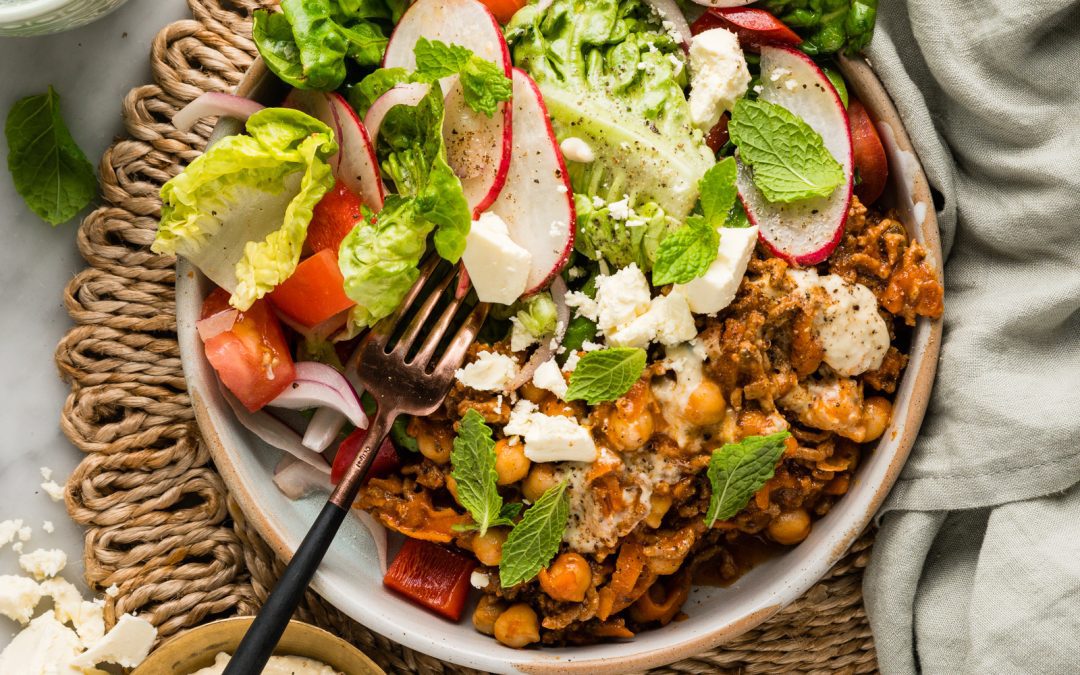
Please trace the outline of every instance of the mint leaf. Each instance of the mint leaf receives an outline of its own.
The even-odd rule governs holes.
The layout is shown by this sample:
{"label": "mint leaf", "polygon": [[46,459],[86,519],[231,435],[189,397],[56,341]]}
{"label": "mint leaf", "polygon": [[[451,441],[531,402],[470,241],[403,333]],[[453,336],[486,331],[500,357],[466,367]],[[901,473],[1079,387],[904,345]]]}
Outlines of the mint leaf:
{"label": "mint leaf", "polygon": [[720,228],[725,226],[730,211],[736,201],[737,195],[736,179],[737,175],[737,165],[734,157],[728,157],[714,165],[704,176],[699,183],[700,191],[700,201],[705,220],[713,228]]}
{"label": "mint leaf", "polygon": [[462,419],[451,455],[452,475],[457,483],[458,500],[467,510],[475,522],[475,526],[467,526],[458,529],[478,529],[482,535],[491,527],[497,525],[513,525],[510,514],[511,509],[504,510],[503,500],[497,489],[496,457],[491,429],[485,424],[482,416],[475,410],[470,409]]}
{"label": "mint leaf", "polygon": [[53,226],[71,219],[96,195],[97,183],[93,167],[72,137],[60,113],[59,94],[50,86],[45,94],[23,98],[15,103],[7,116],[5,132],[9,149],[8,166],[17,192],[33,212]]}
{"label": "mint leaf", "polygon": [[568,390],[565,397],[567,401],[583,399],[590,405],[617,399],[628,391],[641,376],[644,371],[646,363],[646,352],[639,348],[611,348],[590,352],[582,357],[570,378]]}
{"label": "mint leaf", "polygon": [[774,475],[776,466],[785,450],[785,441],[791,434],[785,431],[767,436],[751,436],[743,439],[737,443],[725,445],[712,454],[707,474],[712,490],[709,506],[705,518],[706,526],[711,527],[717,520],[728,520],[740,512],[754,494]]}
{"label": "mint leaf", "polygon": [[569,519],[569,499],[566,491],[568,483],[564,480],[560,484],[549,489],[526,511],[524,517],[511,531],[503,546],[502,557],[499,567],[500,581],[503,588],[510,588],[533,578],[547,565],[557,553]]}
{"label": "mint leaf", "polygon": [[465,100],[469,107],[490,117],[494,115],[500,102],[511,100],[512,92],[512,82],[496,64],[479,57],[467,48],[421,37],[414,48],[417,77],[425,81],[432,82],[454,75],[459,75]]}
{"label": "mint leaf", "polygon": [[[673,283],[686,283],[703,275],[717,258],[720,236],[715,226],[709,223],[706,218],[691,215],[683,226],[663,240],[658,249],[652,273],[652,283],[656,286],[662,286]],[[725,219],[726,212],[721,212]]]}
{"label": "mint leaf", "polygon": [[732,141],[737,145],[740,159],[753,169],[753,181],[768,201],[786,203],[816,197],[828,197],[844,180],[844,169],[825,147],[822,137],[801,119],[782,107],[760,99],[754,100],[743,98],[736,103],[729,126]]}

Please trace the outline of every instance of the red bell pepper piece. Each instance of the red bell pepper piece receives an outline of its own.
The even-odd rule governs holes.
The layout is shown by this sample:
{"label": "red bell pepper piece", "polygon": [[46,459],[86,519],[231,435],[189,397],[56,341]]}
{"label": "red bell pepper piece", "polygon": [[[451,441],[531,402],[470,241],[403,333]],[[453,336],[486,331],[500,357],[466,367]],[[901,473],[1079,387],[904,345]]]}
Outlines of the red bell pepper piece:
{"label": "red bell pepper piece", "polygon": [[691,27],[691,32],[695,35],[714,28],[724,28],[736,33],[742,48],[757,51],[762,45],[775,44],[796,46],[803,42],[801,38],[772,14],[763,9],[740,7],[712,8],[705,12]]}
{"label": "red bell pepper piece", "polygon": [[324,249],[299,263],[290,277],[276,287],[268,297],[276,307],[301,325],[312,328],[340,314],[355,304],[345,293],[343,276],[338,265],[338,255],[336,250]]}
{"label": "red bell pepper piece", "polygon": [[385,586],[403,595],[414,602],[431,610],[453,621],[458,621],[461,617],[470,586],[470,576],[477,563],[471,558],[436,544],[414,539],[407,539],[385,575],[383,582]]}
{"label": "red bell pepper piece", "polygon": [[[360,448],[367,435],[367,429],[356,429],[341,443],[334,458],[331,473],[331,484],[338,485],[358,455]],[[365,481],[374,477],[383,477],[397,469],[400,464],[396,449],[388,437],[380,446],[370,467]]]}

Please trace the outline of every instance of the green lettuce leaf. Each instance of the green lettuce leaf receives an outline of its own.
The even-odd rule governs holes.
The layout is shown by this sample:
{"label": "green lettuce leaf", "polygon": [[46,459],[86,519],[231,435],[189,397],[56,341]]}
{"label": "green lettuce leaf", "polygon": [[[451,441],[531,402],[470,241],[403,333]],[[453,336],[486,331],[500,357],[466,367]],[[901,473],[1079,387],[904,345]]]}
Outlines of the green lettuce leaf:
{"label": "green lettuce leaf", "polygon": [[[591,146],[597,159],[590,163],[572,162],[569,171],[575,193],[612,203],[629,196],[631,206],[640,213],[643,205],[653,203],[677,224],[689,215],[697,200],[699,179],[716,162],[701,133],[692,126],[686,96],[687,70],[682,49],[666,31],[649,5],[641,0],[597,0],[586,3],[575,0],[555,0],[550,3],[530,4],[517,12],[505,30],[515,64],[533,76],[541,89],[559,139],[579,137]],[[584,237],[582,252],[594,258],[597,252],[641,263],[641,237],[622,237],[621,246],[603,244],[603,232]],[[605,229],[605,224],[585,222],[585,228]]]}
{"label": "green lettuce leaf", "polygon": [[843,51],[850,55],[856,54],[869,44],[873,34],[876,17],[877,0],[763,0],[762,7],[775,15],[804,38],[800,48],[810,55],[822,55]]}
{"label": "green lettuce leaf", "polygon": [[627,220],[619,220],[611,216],[611,207],[599,197],[591,197],[583,193],[576,193],[574,197],[577,216],[577,233],[575,241],[575,250],[593,260],[605,259],[618,269],[635,262],[642,271],[649,271],[652,267],[661,242],[667,235],[678,229],[680,223],[667,215],[661,207],[652,201],[638,206],[634,211],[634,217]]}
{"label": "green lettuce leaf", "polygon": [[162,215],[152,251],[184,256],[217,284],[232,293],[231,304],[243,311],[294,273],[315,205],[335,182],[327,160],[338,150],[331,131],[324,123],[293,109],[269,108],[253,114],[246,124],[247,134],[225,137],[161,188]]}

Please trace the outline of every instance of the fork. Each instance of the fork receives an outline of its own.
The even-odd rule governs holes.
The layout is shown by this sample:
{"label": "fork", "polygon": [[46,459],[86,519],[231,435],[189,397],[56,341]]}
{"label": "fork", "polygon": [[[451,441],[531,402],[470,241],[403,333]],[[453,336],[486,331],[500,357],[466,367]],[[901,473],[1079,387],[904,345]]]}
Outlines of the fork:
{"label": "fork", "polygon": [[[379,446],[388,434],[395,419],[401,414],[424,416],[436,412],[449,391],[455,374],[486,318],[488,305],[478,302],[436,360],[436,355],[443,338],[454,323],[467,297],[459,288],[446,292],[459,273],[455,269],[435,284],[396,341],[392,338],[435,274],[439,259],[433,258],[422,267],[420,275],[397,310],[372,328],[350,361],[363,365],[357,371],[358,382],[376,401],[377,409],[356,459],[331,495],[244,637],[225,670],[226,675],[250,675],[262,672],[313,576],[351,507]],[[428,320],[444,297],[448,303],[434,324]],[[421,335],[426,333],[414,356],[409,354]]]}

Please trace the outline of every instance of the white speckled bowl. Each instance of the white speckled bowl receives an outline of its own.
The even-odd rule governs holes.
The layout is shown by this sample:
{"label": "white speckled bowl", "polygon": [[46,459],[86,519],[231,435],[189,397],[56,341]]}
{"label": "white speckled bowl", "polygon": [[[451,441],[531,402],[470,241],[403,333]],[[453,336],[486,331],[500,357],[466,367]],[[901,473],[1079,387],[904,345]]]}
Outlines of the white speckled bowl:
{"label": "white speckled bowl", "polygon": [[[641,634],[632,641],[573,648],[512,650],[475,631],[468,620],[452,624],[384,590],[373,546],[359,525],[350,518],[314,580],[314,588],[348,615],[385,636],[420,651],[457,664],[500,673],[585,673],[597,675],[641,670],[695,655],[751,629],[803,594],[841,558],[869,522],[900,473],[920,426],[932,388],[941,337],[941,323],[921,319],[914,332],[910,364],[897,394],[894,420],[875,450],[866,457],[849,492],[798,547],[755,568],[729,588],[695,588],[684,608],[689,619]],[[206,361],[195,328],[201,302],[211,286],[192,266],[182,263],[178,267],[177,308],[181,352],[197,419],[218,469],[248,517],[279,555],[289,558],[322,505],[323,496],[292,503],[272,485],[272,472],[280,454],[255,440],[233,418],[218,389],[214,373]],[[877,122],[888,148],[892,170],[890,196],[910,232],[929,249],[931,262],[941,269],[940,241],[930,191],[906,133],[889,98],[868,65],[860,61],[846,61],[841,65],[850,85]],[[281,99],[282,87],[257,61],[238,92],[273,105]],[[227,134],[237,130],[234,123],[218,130]]]}
{"label": "white speckled bowl", "polygon": [[6,2],[0,0],[0,36],[33,36],[59,32],[84,25],[103,16],[124,4],[128,0],[17,0]]}

